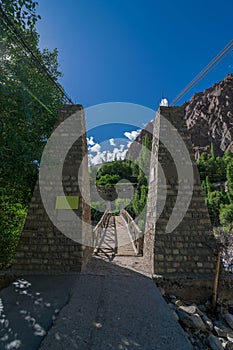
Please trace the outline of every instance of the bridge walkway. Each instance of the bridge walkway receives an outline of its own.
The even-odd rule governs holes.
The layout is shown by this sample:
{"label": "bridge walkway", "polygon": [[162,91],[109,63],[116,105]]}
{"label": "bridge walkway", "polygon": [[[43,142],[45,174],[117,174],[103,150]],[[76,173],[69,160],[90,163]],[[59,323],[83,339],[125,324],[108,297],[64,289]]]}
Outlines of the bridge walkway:
{"label": "bridge walkway", "polygon": [[133,241],[130,235],[129,229],[127,224],[122,215],[117,216],[111,216],[108,221],[107,226],[103,228],[100,238],[97,243],[96,249],[95,251],[96,255],[108,257],[110,261],[115,255],[122,256],[133,256],[137,255],[137,251]]}

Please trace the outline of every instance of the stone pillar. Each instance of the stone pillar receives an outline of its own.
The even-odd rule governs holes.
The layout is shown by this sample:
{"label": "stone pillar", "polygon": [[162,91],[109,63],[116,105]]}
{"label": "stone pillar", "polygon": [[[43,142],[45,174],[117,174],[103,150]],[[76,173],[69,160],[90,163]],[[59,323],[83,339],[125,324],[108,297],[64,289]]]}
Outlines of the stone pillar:
{"label": "stone pillar", "polygon": [[[87,157],[83,158],[87,153],[85,123],[83,107],[80,105],[64,105],[58,115],[58,122],[56,127],[72,115],[74,115],[76,128],[80,130],[82,136],[77,139],[69,150],[64,163],[62,171],[62,183],[65,196],[72,199],[73,212],[81,219],[77,225],[77,234],[82,240],[74,241],[63,234],[53,223],[50,219],[44,207],[39,186],[39,178],[37,181],[32,198],[25,224],[15,256],[12,269],[17,272],[53,272],[80,271],[90,258],[92,253],[91,244],[91,230],[87,229],[88,225],[84,226],[84,222],[90,223],[90,208],[86,202],[90,197]],[[56,191],[56,184],[59,179],[55,177],[48,180],[48,183],[43,184],[48,192],[54,194],[52,201],[53,208],[58,215],[64,215],[65,220],[69,222],[69,210],[64,209],[64,196],[59,198],[59,194]],[[69,139],[70,134],[61,133],[58,137],[58,147],[63,147]],[[88,241],[91,246],[86,246]],[[85,245],[81,242],[85,240]]]}
{"label": "stone pillar", "polygon": [[[203,194],[198,169],[194,157],[190,136],[187,129],[184,117],[184,111],[182,107],[161,107],[158,112],[154,122],[152,150],[150,169],[150,178],[146,225],[144,243],[144,252],[145,260],[151,267],[151,272],[160,275],[179,274],[214,275],[216,258],[215,253],[216,244],[211,225],[207,208]],[[193,191],[190,204],[186,213],[179,225],[171,233],[166,233],[166,228],[172,213],[177,197],[180,180],[178,178],[178,173],[174,160],[169,152],[177,146],[175,140],[177,136],[177,130],[183,140],[190,155],[190,163],[193,169]],[[183,180],[183,195],[185,196],[185,188],[189,189],[191,179],[187,178]],[[176,153],[182,158],[182,149],[175,149]],[[169,121],[172,126],[169,130],[165,120]],[[168,147],[165,147],[161,140],[166,140]],[[160,206],[164,206],[161,214],[159,217]],[[181,200],[179,204],[181,210],[183,204]],[[166,183],[164,183],[163,174],[165,175]]]}

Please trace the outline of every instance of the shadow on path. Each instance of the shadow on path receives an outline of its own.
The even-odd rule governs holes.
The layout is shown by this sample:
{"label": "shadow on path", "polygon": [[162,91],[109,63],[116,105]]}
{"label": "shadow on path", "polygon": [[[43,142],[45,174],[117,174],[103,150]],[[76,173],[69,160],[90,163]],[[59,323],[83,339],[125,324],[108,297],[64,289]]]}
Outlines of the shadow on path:
{"label": "shadow on path", "polygon": [[77,280],[77,275],[73,276],[51,276],[40,275],[36,276],[25,276],[16,280],[8,287],[0,291],[0,349],[3,350],[23,349],[28,350],[38,349],[41,342],[60,310],[66,305],[70,298],[70,294],[72,287]]}
{"label": "shadow on path", "polygon": [[0,349],[50,350],[71,350],[75,349],[86,350],[126,350],[130,349],[159,350],[189,350],[193,349],[185,336],[184,332],[173,316],[171,311],[161,296],[154,282],[149,278],[136,272],[105,261],[99,258],[93,257],[90,263],[81,274],[65,276],[29,276],[5,289],[0,292],[4,313],[0,316],[6,321],[1,326],[4,330],[1,335]]}

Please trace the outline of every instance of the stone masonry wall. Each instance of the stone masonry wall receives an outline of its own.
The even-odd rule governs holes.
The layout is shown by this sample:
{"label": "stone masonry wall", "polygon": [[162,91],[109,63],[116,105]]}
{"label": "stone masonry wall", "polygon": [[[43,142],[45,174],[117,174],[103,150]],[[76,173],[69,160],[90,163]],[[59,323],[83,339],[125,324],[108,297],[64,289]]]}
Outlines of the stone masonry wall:
{"label": "stone masonry wall", "polygon": [[[50,272],[57,271],[61,272],[72,271],[80,271],[87,262],[91,256],[92,251],[91,247],[91,231],[85,223],[90,223],[90,208],[81,195],[84,194],[85,199],[90,198],[90,193],[88,180],[87,157],[82,161],[87,152],[84,113],[82,105],[64,105],[58,115],[58,123],[56,127],[69,117],[75,114],[75,120],[76,128],[82,131],[82,136],[72,146],[67,155],[63,166],[62,175],[62,181],[64,192],[66,196],[79,196],[79,201],[78,208],[73,210],[78,217],[82,218],[76,228],[79,239],[76,241],[65,236],[51,221],[44,207],[40,193],[39,180],[37,181],[25,224],[15,256],[12,269],[17,272],[32,272],[41,271]],[[59,180],[56,176],[45,183],[43,185],[48,193],[54,193],[53,205],[55,210],[57,196],[60,194],[56,192],[56,184]],[[63,147],[60,139],[69,140],[69,134],[61,134],[58,138],[58,147]],[[69,215],[68,210],[57,210],[57,215]],[[85,244],[82,244],[82,238]]]}
{"label": "stone masonry wall", "polygon": [[[195,160],[191,142],[185,122],[183,109],[179,107],[161,107],[155,119],[154,124],[152,151],[150,170],[150,182],[148,198],[147,216],[144,243],[144,253],[146,261],[150,264],[152,273],[165,275],[178,274],[213,275],[215,270],[216,258],[215,254],[216,244],[211,225],[201,186],[199,174]],[[170,233],[165,233],[166,227],[173,210],[177,197],[179,181],[176,166],[169,151],[178,146],[174,140],[177,138],[176,129],[182,138],[190,154],[194,177],[194,184],[192,198],[188,210],[179,225]],[[168,135],[167,125],[164,121],[163,117],[172,124],[172,137]],[[183,186],[184,196],[190,185],[190,179],[186,177]],[[160,207],[165,201],[165,205],[160,216],[158,214]],[[160,139],[166,139],[169,144],[166,148]],[[176,149],[182,160],[182,149]],[[166,179],[166,185],[162,179],[162,171]],[[183,203],[179,202],[180,208],[182,208]],[[165,197],[165,186],[167,193]]]}

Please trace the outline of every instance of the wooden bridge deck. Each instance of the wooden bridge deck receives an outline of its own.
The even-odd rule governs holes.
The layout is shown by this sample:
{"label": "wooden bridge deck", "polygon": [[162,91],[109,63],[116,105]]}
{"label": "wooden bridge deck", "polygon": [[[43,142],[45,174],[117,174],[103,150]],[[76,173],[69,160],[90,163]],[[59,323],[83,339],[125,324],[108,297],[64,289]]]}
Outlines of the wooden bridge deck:
{"label": "wooden bridge deck", "polygon": [[114,257],[115,255],[126,256],[135,256],[136,252],[129,233],[127,224],[126,223],[122,216],[112,216],[109,221],[107,228],[103,229],[103,233],[100,240],[98,244],[98,255],[102,255],[108,257]]}

